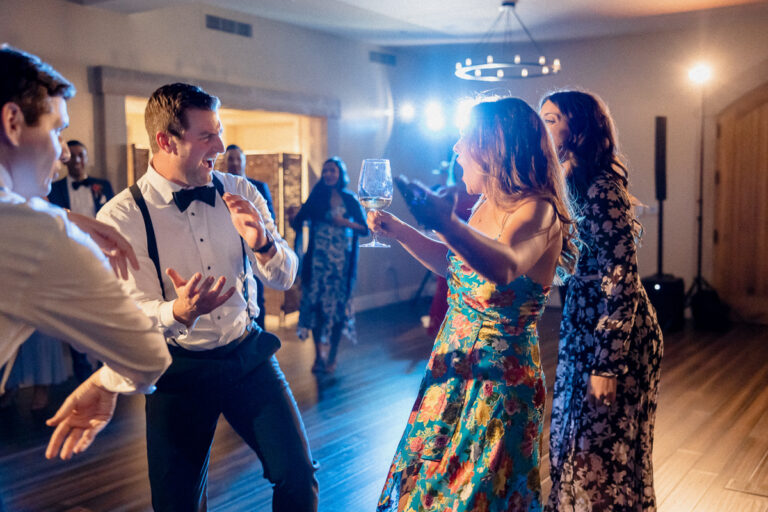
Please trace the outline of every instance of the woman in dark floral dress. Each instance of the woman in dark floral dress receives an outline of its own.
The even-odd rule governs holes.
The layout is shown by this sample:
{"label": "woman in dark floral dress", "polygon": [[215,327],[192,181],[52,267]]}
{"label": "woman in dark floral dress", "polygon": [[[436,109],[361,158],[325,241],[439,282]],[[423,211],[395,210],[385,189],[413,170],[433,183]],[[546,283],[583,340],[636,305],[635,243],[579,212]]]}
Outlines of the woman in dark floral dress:
{"label": "woman in dark floral dress", "polygon": [[537,326],[557,266],[572,267],[576,256],[563,179],[547,131],[538,115],[523,100],[508,98],[476,104],[471,111],[469,124],[454,148],[464,171],[463,179],[469,194],[483,194],[467,224],[456,216],[454,195],[435,195],[422,186],[399,181],[412,214],[422,224],[438,233],[440,240],[432,240],[390,214],[378,211],[367,214],[370,228],[396,239],[427,268],[440,275],[447,275],[449,286],[449,309],[440,329],[415,403],[388,474],[377,508],[378,512],[511,512],[540,511],[542,506],[539,470],[541,437],[546,392],[539,354]]}
{"label": "woman in dark floral dress", "polygon": [[652,511],[656,509],[653,481],[652,456],[653,434],[663,341],[655,313],[637,273],[637,241],[640,226],[633,215],[631,197],[627,188],[627,169],[619,158],[612,120],[605,105],[595,95],[577,91],[560,91],[547,95],[541,102],[540,112],[551,133],[564,168],[583,246],[575,273],[568,281],[561,328],[558,362],[554,392],[550,442],[550,455],[552,488],[546,510],[559,512]]}
{"label": "woman in dark floral dress", "polygon": [[358,245],[357,238],[368,234],[362,207],[354,194],[346,188],[349,182],[345,164],[339,157],[332,157],[325,162],[322,169],[322,178],[314,187],[307,200],[291,222],[293,228],[299,231],[305,221],[310,221],[310,234],[307,252],[302,261],[302,296],[300,304],[299,329],[311,330],[316,350],[316,359],[311,371],[331,373],[335,371],[337,350],[343,334],[354,338],[354,314],[352,306],[352,293],[356,276]]}

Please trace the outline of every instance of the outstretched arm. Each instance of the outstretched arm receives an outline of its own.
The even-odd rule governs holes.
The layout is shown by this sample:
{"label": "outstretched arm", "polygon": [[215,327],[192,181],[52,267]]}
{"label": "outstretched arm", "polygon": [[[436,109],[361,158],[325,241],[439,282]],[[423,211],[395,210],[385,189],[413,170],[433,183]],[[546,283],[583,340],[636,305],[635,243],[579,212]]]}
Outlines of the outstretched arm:
{"label": "outstretched arm", "polygon": [[113,227],[95,219],[79,214],[67,210],[68,219],[76,225],[93,239],[108,259],[116,276],[125,280],[128,278],[128,271],[127,266],[129,262],[134,269],[139,270],[139,263],[133,249],[128,241]]}
{"label": "outstretched arm", "polygon": [[388,212],[377,210],[368,211],[367,222],[370,229],[379,234],[395,239],[412,255],[429,270],[440,276],[445,276],[448,267],[446,258],[448,249],[445,243],[429,238],[414,228]]}
{"label": "outstretched arm", "polygon": [[118,394],[102,387],[98,371],[93,374],[69,395],[54,416],[46,421],[47,425],[55,428],[48,445],[45,454],[46,458],[50,459],[59,455],[62,460],[68,460],[75,454],[81,453],[88,449],[98,434],[109,422],[113,415]]}

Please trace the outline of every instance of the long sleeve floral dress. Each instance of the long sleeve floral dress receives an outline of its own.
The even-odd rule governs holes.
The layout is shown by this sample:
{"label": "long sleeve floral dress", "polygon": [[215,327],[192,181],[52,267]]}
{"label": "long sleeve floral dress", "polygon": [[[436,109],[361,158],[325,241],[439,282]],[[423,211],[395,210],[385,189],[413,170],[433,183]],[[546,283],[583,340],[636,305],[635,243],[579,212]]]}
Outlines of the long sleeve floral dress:
{"label": "long sleeve floral dress", "polygon": [[[619,178],[604,174],[595,180],[578,206],[582,209],[578,227],[583,243],[575,274],[569,279],[562,319],[551,425],[550,450],[552,489],[546,509],[551,512],[655,511],[652,463],[653,432],[663,341],[655,313],[637,273],[636,232],[628,191]],[[586,398],[589,375],[617,376],[617,397],[611,405],[592,406]]]}
{"label": "long sleeve floral dress", "polygon": [[541,510],[539,465],[541,436],[546,392],[540,362],[537,327],[549,290],[524,275],[503,286],[497,286],[481,277],[456,256],[450,255],[448,311],[436,340],[415,404],[391,466],[378,506],[378,511],[491,512]]}
{"label": "long sleeve floral dress", "polygon": [[310,209],[303,206],[291,224],[298,232],[306,219],[311,222],[308,249],[302,260],[302,295],[299,308],[300,314],[298,324],[299,328],[310,329],[318,329],[322,338],[315,343],[329,343],[334,326],[342,326],[343,335],[356,342],[355,321],[353,303],[353,292],[356,279],[358,256],[358,233],[347,227],[335,225],[333,221],[334,214],[349,219],[358,224],[365,226],[365,219],[362,207],[354,195],[345,190],[340,191],[343,203],[335,212],[327,210],[322,218],[311,218]]}

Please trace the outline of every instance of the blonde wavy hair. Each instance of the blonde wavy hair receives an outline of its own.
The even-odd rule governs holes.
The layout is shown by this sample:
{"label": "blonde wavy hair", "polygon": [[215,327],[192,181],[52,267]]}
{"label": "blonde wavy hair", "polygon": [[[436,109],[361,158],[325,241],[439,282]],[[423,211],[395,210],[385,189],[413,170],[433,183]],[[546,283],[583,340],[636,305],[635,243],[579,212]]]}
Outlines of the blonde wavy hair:
{"label": "blonde wavy hair", "polygon": [[558,276],[572,273],[578,257],[578,249],[576,245],[576,228],[571,216],[571,209],[563,177],[555,150],[544,124],[538,114],[523,100],[512,97],[481,100],[472,107],[464,133],[472,159],[480,165],[485,181],[485,197],[502,209],[511,211],[523,200],[530,198],[543,199],[551,204],[561,225],[562,248],[558,263]]}

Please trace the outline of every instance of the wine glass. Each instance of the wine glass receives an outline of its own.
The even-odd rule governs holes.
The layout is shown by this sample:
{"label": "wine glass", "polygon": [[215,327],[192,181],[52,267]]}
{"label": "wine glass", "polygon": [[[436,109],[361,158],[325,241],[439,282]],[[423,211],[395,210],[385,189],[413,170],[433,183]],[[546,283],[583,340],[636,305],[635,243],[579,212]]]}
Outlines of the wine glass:
{"label": "wine glass", "polygon": [[[393,183],[391,173],[389,160],[385,159],[365,159],[362,164],[359,181],[358,194],[361,204],[366,208],[370,210],[380,210],[389,207],[392,201],[393,195]],[[359,247],[380,247],[387,248],[391,246],[378,241],[375,232],[372,241]]]}

